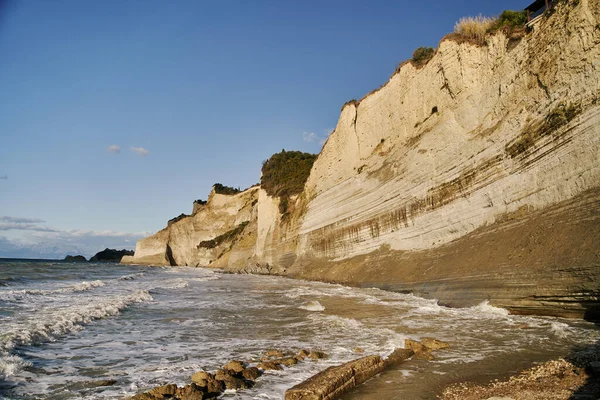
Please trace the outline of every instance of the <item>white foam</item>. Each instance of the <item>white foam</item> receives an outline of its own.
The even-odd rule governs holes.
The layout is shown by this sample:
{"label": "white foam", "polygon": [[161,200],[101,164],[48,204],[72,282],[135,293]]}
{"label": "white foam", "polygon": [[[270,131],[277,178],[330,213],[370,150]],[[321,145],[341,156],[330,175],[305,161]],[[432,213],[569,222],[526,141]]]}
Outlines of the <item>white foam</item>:
{"label": "white foam", "polygon": [[31,366],[31,363],[25,361],[16,355],[13,355],[7,352],[3,352],[0,356],[0,380],[4,380],[8,377],[14,375],[25,367]]}
{"label": "white foam", "polygon": [[14,325],[7,327],[0,339],[0,350],[7,351],[18,345],[27,345],[51,341],[65,334],[83,329],[83,325],[99,319],[118,314],[123,309],[131,305],[153,299],[148,292],[141,290],[129,295],[115,297],[103,302],[97,302],[93,298],[88,305],[79,305],[47,311],[43,314],[30,315],[26,321],[19,321]]}
{"label": "white foam", "polygon": [[550,325],[551,331],[557,336],[561,338],[565,338],[569,335],[570,331],[569,327],[567,324],[560,322],[556,321],[552,321]]}
{"label": "white foam", "polygon": [[146,275],[142,272],[134,274],[133,274],[121,276],[119,279],[120,280],[133,280],[139,277]]}
{"label": "white foam", "polygon": [[0,300],[13,300],[29,296],[35,296],[39,295],[44,296],[56,294],[71,293],[83,292],[100,287],[105,286],[105,282],[98,280],[88,282],[85,281],[77,284],[56,289],[26,289],[5,291],[0,294]]}
{"label": "white foam", "polygon": [[322,304],[317,301],[310,301],[305,304],[297,308],[303,309],[309,311],[323,311],[326,309],[325,308]]}
{"label": "white foam", "polygon": [[506,317],[510,315],[508,310],[490,305],[488,301],[486,300],[479,304],[469,308],[472,310],[477,312],[482,313],[489,317],[490,316],[497,316]]}

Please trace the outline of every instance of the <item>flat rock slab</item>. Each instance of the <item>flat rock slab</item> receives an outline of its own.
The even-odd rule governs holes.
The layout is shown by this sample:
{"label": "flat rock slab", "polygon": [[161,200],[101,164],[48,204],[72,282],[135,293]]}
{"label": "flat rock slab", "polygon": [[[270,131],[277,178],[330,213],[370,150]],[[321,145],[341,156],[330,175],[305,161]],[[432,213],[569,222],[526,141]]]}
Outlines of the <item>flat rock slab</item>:
{"label": "flat rock slab", "polygon": [[330,367],[314,376],[286,391],[285,394],[285,400],[332,400],[337,398],[350,389],[364,382],[384,370],[385,366],[384,362],[380,356],[368,356],[337,366]]}

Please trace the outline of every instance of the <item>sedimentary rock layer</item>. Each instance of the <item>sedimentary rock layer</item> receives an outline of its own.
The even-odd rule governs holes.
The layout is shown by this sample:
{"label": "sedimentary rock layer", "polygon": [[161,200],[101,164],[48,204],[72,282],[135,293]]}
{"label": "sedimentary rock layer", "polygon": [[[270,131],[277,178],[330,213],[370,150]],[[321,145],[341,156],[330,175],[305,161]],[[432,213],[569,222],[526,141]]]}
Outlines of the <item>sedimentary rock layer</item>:
{"label": "sedimentary rock layer", "polygon": [[[280,273],[298,277],[416,292],[453,305],[471,305],[484,299],[517,312],[572,316],[598,316],[600,259],[600,61],[600,0],[581,0],[577,2],[558,2],[554,10],[541,18],[532,31],[489,34],[484,43],[473,43],[454,35],[442,40],[432,59],[424,67],[405,62],[382,88],[343,107],[338,123],[314,164],[303,193],[290,200],[290,212],[284,217],[278,212],[279,201],[257,187],[218,202],[214,194],[197,213],[138,243],[135,257],[125,262],[213,266]],[[224,241],[209,251],[197,245],[234,230],[244,221],[246,238]]]}

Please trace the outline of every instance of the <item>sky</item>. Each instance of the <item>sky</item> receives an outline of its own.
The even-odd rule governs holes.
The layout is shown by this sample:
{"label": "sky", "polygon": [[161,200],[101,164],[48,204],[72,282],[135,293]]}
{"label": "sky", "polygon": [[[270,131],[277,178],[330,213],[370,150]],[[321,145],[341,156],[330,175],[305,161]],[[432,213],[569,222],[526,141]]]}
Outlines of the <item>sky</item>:
{"label": "sky", "polygon": [[337,122],[341,106],[350,99],[357,99],[386,82],[400,62],[409,58],[418,46],[436,46],[462,16],[497,15],[504,9],[523,9],[529,1],[484,2],[471,0],[393,1],[172,0],[113,0],[93,1],[71,0],[0,0],[0,257],[59,258],[75,253],[90,256],[107,247],[133,249],[137,240],[166,226],[166,221],[181,213],[190,213],[194,199],[206,199],[214,182],[245,189],[260,180],[261,162],[282,149],[317,153]]}

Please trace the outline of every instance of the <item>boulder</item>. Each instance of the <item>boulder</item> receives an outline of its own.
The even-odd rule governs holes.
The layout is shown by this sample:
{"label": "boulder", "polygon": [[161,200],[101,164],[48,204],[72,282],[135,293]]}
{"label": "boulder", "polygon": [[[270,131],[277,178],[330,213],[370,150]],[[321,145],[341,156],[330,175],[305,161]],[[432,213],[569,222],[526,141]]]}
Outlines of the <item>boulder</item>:
{"label": "boulder", "polygon": [[226,369],[227,370],[220,369],[215,371],[214,378],[217,380],[224,380],[226,376],[235,376],[236,374],[234,371]]}
{"label": "boulder", "polygon": [[429,337],[422,337],[420,341],[422,344],[431,350],[436,350],[449,348],[450,347],[449,343],[442,341]]}
{"label": "boulder", "polygon": [[301,361],[305,359],[311,353],[307,350],[303,349],[304,350],[300,350],[298,354],[295,356],[294,357],[299,361]]}
{"label": "boulder", "polygon": [[405,348],[413,350],[416,354],[424,352],[427,352],[429,349],[423,344],[418,341],[410,339],[406,339],[405,342]]}
{"label": "boulder", "polygon": [[380,356],[368,356],[337,366],[331,367],[317,374],[305,381],[293,387],[285,392],[285,400],[308,400],[335,399],[352,388],[364,382],[384,370],[385,365]]}
{"label": "boulder", "polygon": [[217,380],[211,376],[206,379],[198,379],[194,382],[208,394],[219,394],[225,390],[225,383],[221,380]]}
{"label": "boulder", "polygon": [[280,365],[289,366],[294,365],[298,363],[298,360],[294,357],[286,357],[288,358],[283,358],[271,360],[273,362]]}
{"label": "boulder", "polygon": [[157,387],[156,387],[150,390],[148,393],[153,396],[160,399],[167,397],[171,397],[175,395],[178,389],[177,385],[173,384],[169,384]]}
{"label": "boulder", "polygon": [[408,349],[398,348],[393,351],[385,360],[386,368],[395,365],[399,364],[408,359],[412,357],[416,353],[412,349]]}
{"label": "boulder", "polygon": [[281,350],[269,349],[271,350],[267,350],[267,351],[265,354],[266,357],[275,358],[280,358],[284,356],[283,352]]}
{"label": "boulder", "polygon": [[243,371],[246,368],[243,362],[236,360],[232,360],[227,363],[227,364],[223,366],[223,369],[226,370],[234,371],[236,374]]}
{"label": "boulder", "polygon": [[205,393],[202,388],[194,383],[190,383],[192,384],[187,385],[182,388],[178,388],[175,395],[181,400],[203,400],[206,398]]}
{"label": "boulder", "polygon": [[327,356],[325,353],[318,351],[311,351],[308,355],[308,357],[314,360],[327,358]]}
{"label": "boulder", "polygon": [[208,380],[214,378],[214,376],[208,372],[204,371],[200,371],[195,373],[194,373],[191,378],[192,382],[196,383],[201,380]]}
{"label": "boulder", "polygon": [[265,361],[260,363],[257,365],[258,368],[264,370],[262,371],[271,370],[282,370],[281,366],[273,362],[269,361]]}
{"label": "boulder", "polygon": [[257,378],[261,376],[261,371],[256,367],[248,367],[241,372],[242,377],[247,380],[249,381],[253,381],[257,379]]}
{"label": "boulder", "polygon": [[232,389],[236,390],[243,389],[247,389],[251,387],[252,383],[236,377],[228,375],[224,375],[222,379],[218,379],[221,380],[225,385],[226,389]]}

